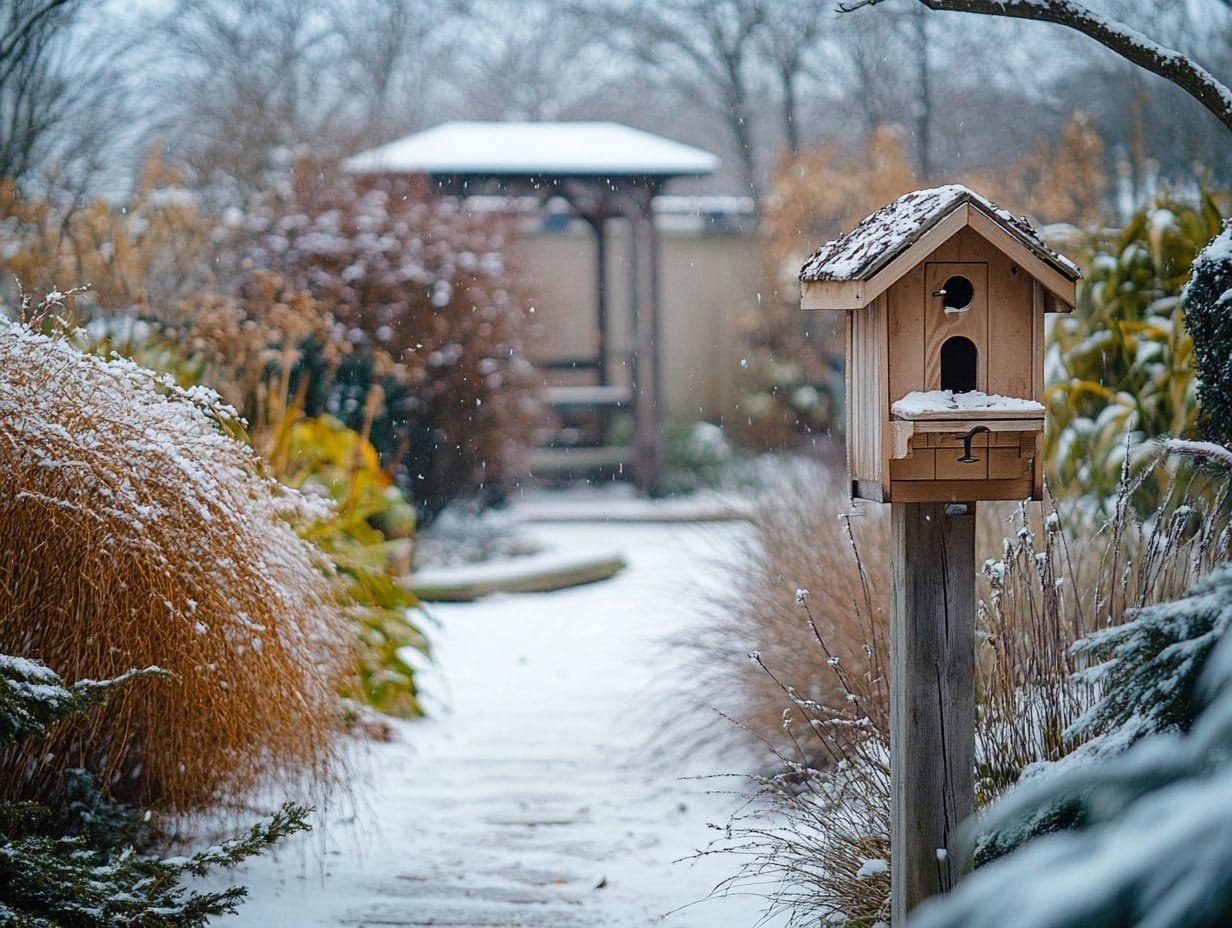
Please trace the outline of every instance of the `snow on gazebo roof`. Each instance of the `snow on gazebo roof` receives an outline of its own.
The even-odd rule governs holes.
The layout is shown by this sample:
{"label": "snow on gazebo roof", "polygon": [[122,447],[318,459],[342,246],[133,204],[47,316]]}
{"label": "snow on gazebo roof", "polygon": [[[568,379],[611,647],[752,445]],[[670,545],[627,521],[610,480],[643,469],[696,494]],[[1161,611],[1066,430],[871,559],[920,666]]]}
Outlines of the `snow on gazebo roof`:
{"label": "snow on gazebo roof", "polygon": [[658,177],[699,176],[712,173],[718,167],[719,158],[710,152],[614,122],[451,122],[357,154],[343,162],[344,170],[351,173],[423,173],[441,175],[601,177],[618,176]]}
{"label": "snow on gazebo roof", "polygon": [[798,278],[803,282],[868,280],[956,210],[965,204],[979,210],[1039,258],[1070,280],[1081,278],[1081,272],[1073,262],[1049,248],[1025,218],[1015,216],[964,186],[955,184],[908,193],[871,214],[844,235],[822,246],[802,267]]}

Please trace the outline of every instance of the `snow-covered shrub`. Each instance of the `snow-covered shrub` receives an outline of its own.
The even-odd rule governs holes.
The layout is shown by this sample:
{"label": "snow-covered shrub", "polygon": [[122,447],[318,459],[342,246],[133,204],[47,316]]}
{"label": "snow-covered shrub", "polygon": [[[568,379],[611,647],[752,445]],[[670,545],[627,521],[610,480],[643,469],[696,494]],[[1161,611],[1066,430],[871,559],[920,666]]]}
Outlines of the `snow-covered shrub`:
{"label": "snow-covered shrub", "polygon": [[[74,344],[104,356],[115,350],[154,370],[172,374],[183,387],[200,383],[216,391],[249,422],[245,433],[278,479],[327,483],[335,500],[350,501],[365,495],[363,514],[344,504],[325,517],[299,526],[344,569],[350,593],[348,606],[361,672],[357,695],[385,711],[409,713],[416,707],[413,673],[400,654],[403,646],[423,647],[423,637],[407,617],[415,598],[397,581],[408,570],[405,556],[386,562],[385,552],[408,547],[415,524],[400,515],[407,509],[398,494],[382,495],[379,508],[362,487],[341,486],[351,478],[385,480],[379,469],[371,474],[321,464],[330,474],[308,475],[304,462],[322,459],[300,445],[293,475],[287,465],[286,440],[303,417],[305,405],[323,409],[331,378],[351,346],[344,329],[307,294],[266,271],[247,274],[238,293],[221,295],[210,272],[242,216],[212,217],[173,172],[163,167],[155,149],[134,193],[121,208],[101,200],[70,211],[45,201],[22,199],[13,187],[0,181],[0,294],[10,278],[29,291],[70,281],[86,283],[66,310],[83,323],[71,336]],[[378,361],[386,371],[396,365],[387,355]],[[367,442],[353,430],[349,434],[358,445]],[[333,445],[335,439],[323,431],[316,433]],[[309,382],[307,368],[320,375]]]}
{"label": "snow-covered shrub", "polygon": [[[922,928],[1118,928],[1145,924],[1161,928],[1216,928],[1232,921],[1232,842],[1228,811],[1232,804],[1232,645],[1232,566],[1221,566],[1178,601],[1148,606],[1128,625],[1094,645],[1117,662],[1105,687],[1106,697],[1091,713],[1111,725],[1104,737],[1133,747],[1093,763],[1062,763],[1025,782],[992,811],[981,829],[1010,848],[1019,845],[1034,823],[1051,810],[1066,809],[1069,829],[1035,838],[975,872],[952,893],[919,909],[911,923]],[[1148,727],[1165,731],[1141,738],[1144,718]]]}
{"label": "snow-covered shrub", "polygon": [[[75,341],[98,353],[115,348],[158,370],[172,373],[181,384],[208,384],[249,423],[243,434],[261,455],[271,475],[284,484],[331,498],[332,509],[314,508],[310,518],[296,523],[297,531],[329,556],[346,585],[346,611],[354,636],[360,678],[345,691],[382,712],[403,716],[418,713],[414,673],[403,648],[426,650],[426,640],[411,618],[418,601],[402,581],[409,572],[416,514],[379,465],[373,447],[364,435],[327,415],[305,416],[310,389],[325,394],[330,379],[306,377],[305,368],[330,375],[350,348],[348,341],[335,335],[336,324],[306,292],[290,290],[276,274],[254,273],[243,293],[230,299],[213,294],[182,302],[170,319],[138,325],[100,315],[73,333]],[[364,405],[364,431],[380,409],[380,392],[375,390]]]}
{"label": "snow-covered shrub", "polygon": [[665,428],[667,476],[662,490],[668,494],[687,494],[705,488],[718,489],[729,476],[730,466],[734,457],[734,450],[723,429],[711,422],[669,421]]}
{"label": "snow-covered shrub", "polygon": [[1203,438],[1226,446],[1232,444],[1232,226],[1225,226],[1222,232],[1208,243],[1193,263],[1191,279],[1184,292],[1185,325],[1193,341],[1193,355],[1199,408],[1198,425]]}
{"label": "snow-covered shrub", "polygon": [[[1054,320],[1046,352],[1046,405],[1050,424],[1045,434],[1045,457],[1051,487],[1060,496],[1088,495],[1092,500],[1112,500],[1125,462],[1135,476],[1149,468],[1157,453],[1153,441],[1161,437],[1193,437],[1196,415],[1192,342],[1182,321],[1181,296],[1196,254],[1219,231],[1221,220],[1213,200],[1206,198],[1197,206],[1162,199],[1136,214],[1123,230],[1095,232],[1074,243],[1085,253],[1074,254],[1085,270],[1074,313]],[[1142,512],[1152,512],[1165,490],[1167,475],[1159,470],[1154,477],[1154,494],[1143,492],[1135,498]]]}
{"label": "snow-covered shrub", "polygon": [[[246,891],[240,886],[201,894],[182,887],[181,876],[203,874],[219,866],[229,867],[259,852],[283,837],[305,829],[306,809],[286,804],[277,813],[253,827],[247,835],[188,856],[164,858],[150,852],[148,844],[154,837],[149,817],[137,809],[116,804],[103,797],[88,774],[74,770],[62,785],[65,793],[56,812],[39,804],[0,802],[0,924],[17,928],[89,925],[147,925],[168,928],[197,928],[206,924],[208,917],[233,912]],[[44,736],[57,724],[103,703],[118,688],[138,676],[167,676],[154,668],[108,680],[64,684],[58,675],[39,662],[0,654],[0,748]]]}
{"label": "snow-covered shrub", "polygon": [[340,619],[331,565],[318,550],[298,538],[289,520],[304,500],[268,478],[252,448],[230,436],[233,412],[203,387],[186,389],[123,358],[107,360],[77,351],[62,338],[15,323],[0,328],[0,652],[36,656],[72,679],[111,678],[134,666],[159,665],[175,676],[171,682],[136,682],[87,719],[65,723],[44,746],[11,748],[0,760],[0,799],[55,797],[64,771],[78,767],[93,771],[112,795],[181,811],[242,800],[260,785],[300,785],[306,776],[323,783],[337,770],[338,687],[352,669],[346,626]]}
{"label": "snow-covered shrub", "polygon": [[367,396],[375,385],[383,395],[383,407],[371,425],[370,438],[381,453],[383,464],[429,518],[456,497],[497,495],[515,470],[515,457],[533,412],[531,368],[523,351],[527,309],[519,299],[519,277],[510,262],[510,226],[495,217],[470,212],[456,199],[431,197],[423,184],[404,177],[357,182],[338,177],[325,181],[305,166],[293,183],[250,210],[238,247],[241,276],[251,268],[272,270],[283,277],[290,288],[305,291],[339,323],[352,347],[331,377],[323,410],[359,429]]}

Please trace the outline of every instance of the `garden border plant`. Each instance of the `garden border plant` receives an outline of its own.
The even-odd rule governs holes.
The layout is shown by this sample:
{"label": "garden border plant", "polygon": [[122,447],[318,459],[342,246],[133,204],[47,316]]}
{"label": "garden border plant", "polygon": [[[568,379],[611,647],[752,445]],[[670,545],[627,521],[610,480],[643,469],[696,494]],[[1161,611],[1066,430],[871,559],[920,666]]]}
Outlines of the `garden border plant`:
{"label": "garden border plant", "polygon": [[29,321],[50,328],[46,335],[21,322],[0,326],[0,653],[34,654],[72,679],[108,679],[134,666],[161,665],[175,677],[163,684],[137,680],[98,712],[60,726],[46,745],[16,747],[0,755],[0,800],[35,799],[55,804],[68,769],[92,770],[110,796],[175,812],[244,804],[258,786],[281,786],[317,796],[341,780],[339,687],[352,673],[352,656],[331,563],[320,552],[298,538],[289,519],[308,514],[308,500],[270,480],[253,450],[230,435],[234,413],[209,389],[187,388],[122,358],[107,360],[74,350],[54,323],[62,295],[53,293]]}
{"label": "garden border plant", "polygon": [[[67,802],[61,802],[57,811],[31,802],[0,802],[0,923],[15,928],[137,924],[159,928],[202,928],[210,916],[233,913],[247,891],[239,885],[212,892],[189,891],[182,882],[186,876],[202,876],[218,867],[231,867],[289,835],[305,830],[309,809],[288,803],[240,837],[223,841],[187,856],[161,857],[148,849],[158,839],[149,815],[105,799],[92,776],[76,770],[66,783]],[[24,741],[37,745],[56,725],[69,718],[96,711],[108,698],[138,677],[161,677],[166,685],[173,683],[159,668],[131,671],[113,679],[65,685],[59,676],[37,661],[0,654],[0,748]]]}
{"label": "garden border plant", "polygon": [[[784,535],[781,524],[799,525],[801,512],[817,507],[810,494],[828,483],[821,472],[810,485],[795,474],[753,518],[763,545],[742,551],[739,568],[748,579],[724,601],[736,621],[769,621],[763,632],[778,647],[753,652],[752,677],[743,673],[733,681],[765,704],[756,726],[777,719],[777,733],[758,726],[752,732],[772,747],[776,769],[749,778],[750,800],[707,853],[733,853],[743,862],[719,892],[775,885],[766,895],[766,918],[785,913],[793,927],[842,916],[852,928],[888,923],[888,704],[879,656],[886,650],[884,609],[869,592],[864,557],[854,537],[824,516],[829,528]],[[1140,518],[1131,497],[1153,473],[1123,474],[1113,518],[1104,521],[1076,500],[1011,508],[999,557],[984,563],[985,588],[979,611],[977,751],[980,805],[991,802],[1037,763],[1059,759],[1096,733],[1078,724],[1097,691],[1074,674],[1088,664],[1088,651],[1078,644],[1093,629],[1117,625],[1143,606],[1173,598],[1232,555],[1227,488],[1219,481],[1181,468],[1157,512]],[[778,601],[774,614],[762,613],[746,598],[750,585],[767,585],[757,593]],[[784,623],[790,610],[797,619],[784,647]],[[767,654],[785,654],[792,660],[784,670]],[[843,568],[830,555],[844,551],[853,555]],[[810,576],[790,572],[800,563],[813,565]],[[836,593],[836,584],[858,593],[855,597]]]}

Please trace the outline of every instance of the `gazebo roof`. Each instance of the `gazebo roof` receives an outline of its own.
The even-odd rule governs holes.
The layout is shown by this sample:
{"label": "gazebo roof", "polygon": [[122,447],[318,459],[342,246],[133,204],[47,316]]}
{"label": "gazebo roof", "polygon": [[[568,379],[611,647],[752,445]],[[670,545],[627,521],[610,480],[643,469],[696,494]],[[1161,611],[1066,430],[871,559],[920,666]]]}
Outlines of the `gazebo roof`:
{"label": "gazebo roof", "polygon": [[720,160],[713,153],[614,122],[451,122],[357,154],[343,162],[344,171],[357,174],[418,173],[449,176],[606,178],[611,177],[651,177],[661,179],[685,176],[703,176],[714,172]]}

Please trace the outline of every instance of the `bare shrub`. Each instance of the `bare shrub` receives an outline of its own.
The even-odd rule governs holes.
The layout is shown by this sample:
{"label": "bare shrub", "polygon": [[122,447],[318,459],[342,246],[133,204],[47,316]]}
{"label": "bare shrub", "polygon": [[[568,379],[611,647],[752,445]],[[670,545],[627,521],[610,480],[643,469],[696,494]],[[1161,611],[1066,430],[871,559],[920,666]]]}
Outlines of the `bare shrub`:
{"label": "bare shrub", "polygon": [[[825,669],[817,673],[840,698],[830,703],[816,703],[773,674],[756,653],[753,659],[792,707],[782,713],[781,734],[791,742],[790,751],[777,751],[778,772],[750,776],[748,801],[730,820],[724,837],[707,852],[733,855],[741,861],[739,871],[717,889],[719,893],[768,885],[765,920],[786,914],[791,925],[814,925],[831,917],[855,928],[889,923],[890,799],[891,795],[887,682],[877,669],[854,674],[820,634],[807,591],[800,589],[795,599],[813,636],[814,650],[826,656]],[[872,654],[885,645],[884,629],[867,627],[867,641],[859,650],[873,667]],[[854,563],[860,565],[859,551],[853,551]],[[823,757],[821,764],[805,759]]]}
{"label": "bare shrub", "polygon": [[381,453],[382,465],[415,501],[426,524],[454,499],[498,500],[517,471],[517,456],[537,416],[532,369],[524,351],[531,321],[511,243],[513,228],[508,217],[474,211],[454,198],[435,197],[422,178],[386,177],[356,181],[322,172],[321,165],[298,164],[290,183],[253,205],[235,244],[238,266],[225,273],[231,287],[252,290],[253,271],[271,271],[287,290],[310,294],[320,311],[337,321],[350,345],[320,397],[307,396],[306,412],[327,411],[357,430],[363,420],[363,399],[374,384],[382,391],[383,405],[367,436]]}
{"label": "bare shrub", "polygon": [[0,757],[0,798],[53,800],[65,770],[86,767],[119,799],[183,812],[215,805],[239,804],[258,786],[328,783],[339,770],[337,686],[351,670],[347,627],[339,618],[329,562],[297,536],[290,520],[302,514],[303,500],[264,475],[255,453],[227,432],[238,427],[216,394],[202,388],[180,389],[173,381],[118,358],[108,361],[73,350],[63,338],[16,324],[0,327],[0,652],[34,657],[55,667],[69,680],[112,678],[131,668],[158,665],[175,676],[171,681],[137,681],[90,718],[67,724],[38,746],[14,749]]}
{"label": "bare shrub", "polygon": [[[1000,557],[986,561],[982,569],[989,587],[978,608],[977,629],[981,639],[976,683],[980,696],[976,754],[981,767],[976,796],[981,805],[998,797],[1032,763],[1060,758],[1078,746],[1085,736],[1073,728],[1096,694],[1074,675],[1084,667],[1084,654],[1074,646],[1092,631],[1124,622],[1139,608],[1176,599],[1232,553],[1228,527],[1227,482],[1187,471],[1172,479],[1159,461],[1133,479],[1125,466],[1109,519],[1083,498],[1016,507],[1008,520]],[[1147,518],[1139,517],[1132,498],[1142,482],[1162,482],[1166,485],[1163,501]]]}
{"label": "bare shrub", "polygon": [[[724,691],[736,687],[740,706],[731,713],[736,721],[780,753],[793,751],[796,743],[781,729],[785,710],[803,711],[800,705],[835,706],[846,702],[842,680],[826,664],[837,655],[847,675],[882,680],[883,644],[888,621],[889,550],[887,509],[867,506],[853,514],[842,474],[803,458],[782,458],[753,504],[752,533],[742,538],[728,568],[734,580],[730,590],[712,604],[715,621],[705,666],[714,678],[710,689]],[[888,716],[888,692],[873,694],[867,710],[881,724]],[[811,744],[804,759],[823,767],[837,759]],[[796,590],[808,590],[812,620],[808,620],[797,601]],[[759,657],[754,663],[743,658],[751,651]],[[785,692],[780,680],[790,685],[791,693]]]}

